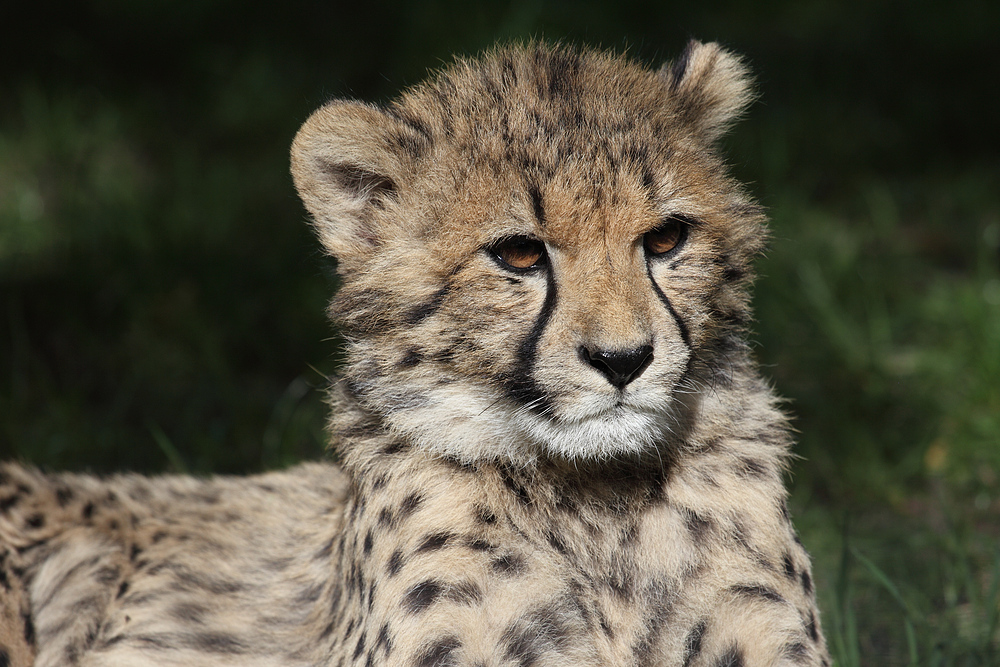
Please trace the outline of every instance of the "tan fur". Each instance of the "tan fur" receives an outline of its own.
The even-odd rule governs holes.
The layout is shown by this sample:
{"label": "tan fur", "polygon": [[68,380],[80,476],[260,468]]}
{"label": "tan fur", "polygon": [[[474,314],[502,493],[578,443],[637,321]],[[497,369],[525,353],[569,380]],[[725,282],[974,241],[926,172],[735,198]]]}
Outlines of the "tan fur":
{"label": "tan fur", "polygon": [[[587,665],[744,666],[829,664],[814,601],[809,561],[789,522],[782,482],[790,442],[787,426],[745,345],[751,263],[765,243],[764,215],[725,171],[713,145],[751,99],[748,75],[740,60],[713,44],[692,43],[679,59],[655,73],[613,54],[534,44],[505,48],[452,66],[384,108],[337,100],[315,112],[295,138],[292,173],[324,247],[337,258],[343,284],[330,309],[348,340],[348,362],[332,393],[331,435],[341,465],[315,464],[245,479],[46,476],[11,465],[0,469],[0,552],[9,555],[0,636],[15,664],[56,665]],[[501,247],[513,238],[540,250],[535,266],[519,270],[504,262]],[[665,229],[680,230],[676,248],[657,255],[651,240]]]}

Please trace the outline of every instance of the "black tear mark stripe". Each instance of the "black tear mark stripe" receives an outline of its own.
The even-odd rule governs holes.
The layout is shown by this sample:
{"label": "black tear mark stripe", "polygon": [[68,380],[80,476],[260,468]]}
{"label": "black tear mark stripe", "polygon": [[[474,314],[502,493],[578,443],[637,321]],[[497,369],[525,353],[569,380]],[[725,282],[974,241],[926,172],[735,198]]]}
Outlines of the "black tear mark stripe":
{"label": "black tear mark stripe", "polygon": [[647,274],[656,294],[674,319],[680,333],[682,340],[689,351],[693,351],[689,330],[686,324],[677,312],[669,299],[664,293],[655,279],[652,273],[652,267],[651,262],[647,261]]}
{"label": "black tear mark stripe", "polygon": [[533,374],[538,344],[541,337],[550,320],[556,305],[557,295],[555,280],[550,267],[547,272],[547,288],[545,298],[531,331],[519,345],[516,357],[517,360],[507,387],[508,393],[516,400],[529,404],[535,412],[544,413],[548,407],[545,394],[533,380]]}

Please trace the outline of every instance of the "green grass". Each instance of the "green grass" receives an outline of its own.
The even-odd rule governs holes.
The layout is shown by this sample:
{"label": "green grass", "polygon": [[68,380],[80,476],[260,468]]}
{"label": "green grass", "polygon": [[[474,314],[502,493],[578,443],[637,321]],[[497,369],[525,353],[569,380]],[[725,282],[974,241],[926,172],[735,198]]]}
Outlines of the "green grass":
{"label": "green grass", "polygon": [[444,0],[369,11],[290,0],[278,12],[247,6],[235,31],[229,7],[213,0],[184,15],[143,3],[72,4],[43,16],[23,3],[10,23],[26,27],[0,43],[0,454],[51,468],[246,473],[323,455],[324,380],[336,367],[340,346],[322,311],[337,281],[306,226],[287,173],[287,145],[306,114],[332,94],[382,100],[455,51],[472,52],[500,37],[539,35],[618,46],[652,62],[673,54],[690,35],[722,40],[748,55],[760,77],[762,99],[728,143],[735,169],[772,212],[774,236],[756,292],[758,355],[796,420],[799,456],[790,480],[795,521],[812,555],[825,630],[838,665],[997,665],[1000,661],[1000,181],[998,137],[987,73],[996,71],[996,6],[962,1],[939,7],[872,2],[849,9],[816,0],[731,4],[722,10],[629,1],[614,9],[592,0],[572,6],[529,0],[478,7]]}
{"label": "green grass", "polygon": [[762,358],[769,364],[779,387],[792,398],[801,431],[798,452],[806,458],[796,468],[792,499],[804,540],[814,554],[827,635],[838,665],[990,665],[1000,663],[1000,485],[1000,305],[994,293],[1000,283],[996,173],[972,170],[958,176],[889,183],[874,179],[856,184],[853,191],[821,206],[799,200],[794,193],[774,206],[775,243],[765,262],[757,299]]}

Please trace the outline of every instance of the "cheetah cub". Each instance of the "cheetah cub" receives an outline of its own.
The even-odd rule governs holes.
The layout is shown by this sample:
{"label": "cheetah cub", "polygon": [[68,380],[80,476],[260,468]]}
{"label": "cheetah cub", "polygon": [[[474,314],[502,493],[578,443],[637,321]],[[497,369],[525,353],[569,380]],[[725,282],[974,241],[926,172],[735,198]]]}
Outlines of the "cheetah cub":
{"label": "cheetah cub", "polygon": [[307,119],[292,147],[292,173],[324,248],[337,259],[343,284],[330,309],[347,341],[347,363],[332,392],[331,439],[340,464],[314,464],[247,478],[45,475],[8,464],[0,476],[0,665],[335,666],[397,665],[401,667],[644,665],[715,667],[830,664],[817,617],[809,560],[789,521],[782,480],[789,453],[789,430],[746,345],[752,261],[765,243],[764,213],[726,172],[714,146],[752,96],[742,61],[713,44],[692,43],[678,59],[652,72],[619,55],[536,43],[497,49],[476,60],[460,60],[383,108],[349,101],[332,101]]}

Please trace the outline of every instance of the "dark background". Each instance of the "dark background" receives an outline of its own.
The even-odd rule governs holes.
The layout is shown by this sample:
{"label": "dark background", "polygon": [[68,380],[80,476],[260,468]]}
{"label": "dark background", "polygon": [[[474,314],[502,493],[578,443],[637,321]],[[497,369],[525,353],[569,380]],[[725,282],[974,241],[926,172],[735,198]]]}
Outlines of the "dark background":
{"label": "dark background", "polygon": [[757,75],[761,98],[726,143],[733,169],[772,212],[775,237],[756,290],[758,355],[797,419],[800,458],[789,477],[802,538],[815,554],[826,629],[839,664],[997,664],[1000,660],[1000,248],[1000,141],[997,109],[1000,74],[1000,4],[965,0],[947,3],[798,0],[707,4],[672,2],[334,2],[287,1],[271,5],[215,0],[193,4],[109,0],[10,6],[0,11],[0,454],[52,469],[246,473],[323,455],[324,377],[335,371],[340,344],[322,313],[337,280],[310,233],[287,172],[287,147],[302,120],[331,96],[383,101],[457,54],[473,54],[498,40],[542,37],[624,50],[653,66],[678,54],[690,37],[718,41],[747,57]]}

